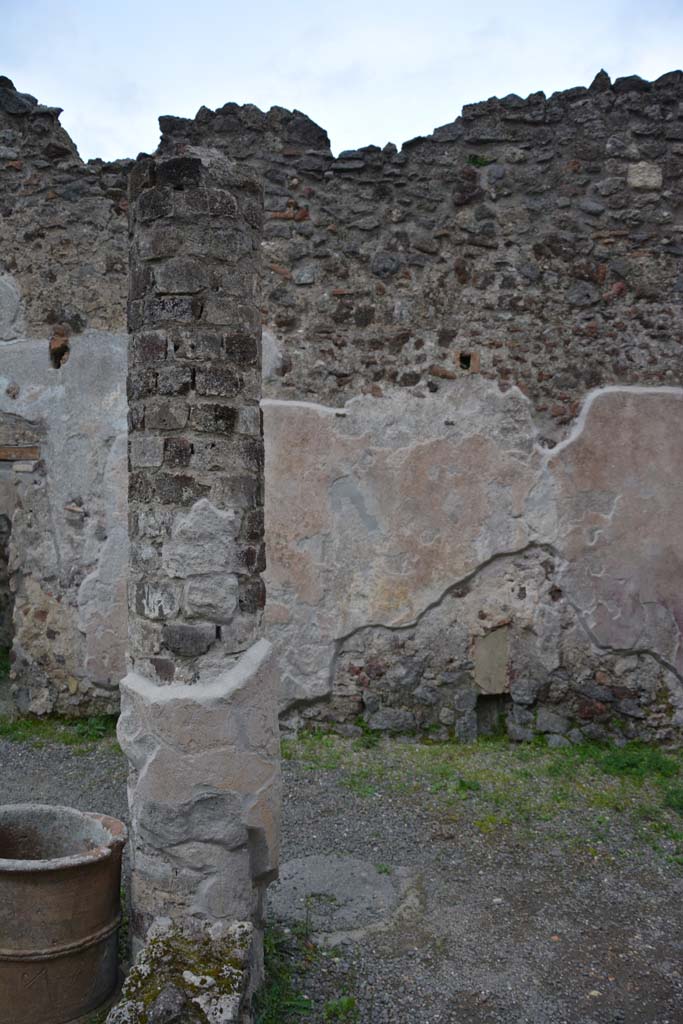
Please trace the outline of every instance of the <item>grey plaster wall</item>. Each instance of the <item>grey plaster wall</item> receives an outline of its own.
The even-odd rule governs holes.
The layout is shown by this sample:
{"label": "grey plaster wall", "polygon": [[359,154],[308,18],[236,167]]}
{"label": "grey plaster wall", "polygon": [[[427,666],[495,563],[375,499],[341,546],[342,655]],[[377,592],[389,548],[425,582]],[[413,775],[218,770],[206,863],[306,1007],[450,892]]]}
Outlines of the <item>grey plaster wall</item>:
{"label": "grey plaster wall", "polygon": [[39,449],[39,459],[1,463],[0,494],[12,511],[9,569],[15,597],[11,679],[18,708],[38,714],[53,712],[76,714],[115,710],[118,705],[118,683],[125,670],[125,579],[127,560],[126,499],[127,495],[125,378],[127,338],[123,335],[88,330],[73,340],[69,358],[58,370],[51,363],[47,341],[28,337],[0,346],[0,444],[34,443]]}

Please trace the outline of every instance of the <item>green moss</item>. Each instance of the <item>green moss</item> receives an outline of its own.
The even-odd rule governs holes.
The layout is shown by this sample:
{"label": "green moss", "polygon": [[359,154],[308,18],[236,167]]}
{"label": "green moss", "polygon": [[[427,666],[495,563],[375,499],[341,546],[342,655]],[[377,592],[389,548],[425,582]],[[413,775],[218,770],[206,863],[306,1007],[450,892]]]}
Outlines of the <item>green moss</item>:
{"label": "green moss", "polygon": [[470,154],[468,158],[468,163],[472,166],[482,168],[496,162],[494,158],[488,158],[478,154]]}
{"label": "green moss", "polygon": [[240,995],[245,979],[245,971],[251,939],[250,932],[245,929],[244,935],[215,940],[206,935],[187,933],[178,928],[174,928],[148,940],[141,956],[128,975],[123,992],[124,1001],[139,1004],[142,1008],[136,1024],[148,1024],[148,1011],[165,987],[171,983],[192,998],[205,991],[217,996]]}

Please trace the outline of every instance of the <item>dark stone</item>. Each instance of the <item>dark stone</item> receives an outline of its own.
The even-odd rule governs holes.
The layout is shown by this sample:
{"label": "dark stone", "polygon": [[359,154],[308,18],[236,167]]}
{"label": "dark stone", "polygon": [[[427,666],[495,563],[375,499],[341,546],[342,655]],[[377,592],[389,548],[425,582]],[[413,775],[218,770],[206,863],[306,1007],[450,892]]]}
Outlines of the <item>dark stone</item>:
{"label": "dark stone", "polygon": [[176,157],[157,162],[157,177],[160,185],[168,185],[175,189],[195,188],[199,186],[202,178],[202,161],[196,157]]}
{"label": "dark stone", "polygon": [[185,1024],[188,1007],[186,995],[174,985],[169,983],[165,985],[157,997],[147,1010],[148,1024]]}
{"label": "dark stone", "polygon": [[396,254],[385,251],[379,251],[373,256],[370,267],[372,273],[376,276],[382,278],[387,278],[392,276],[400,270],[401,260]]}
{"label": "dark stone", "polygon": [[195,386],[198,395],[233,397],[238,395],[242,389],[243,383],[241,377],[230,368],[213,364],[197,368]]}
{"label": "dark stone", "polygon": [[165,323],[169,322],[188,323],[198,319],[201,314],[202,306],[201,301],[194,296],[171,295],[173,296],[149,296],[144,303],[144,319],[150,326],[156,323]]}
{"label": "dark stone", "polygon": [[162,637],[164,646],[178,656],[192,658],[205,654],[216,639],[216,628],[212,625],[192,625],[181,623],[170,623],[163,626]]}
{"label": "dark stone", "polygon": [[265,585],[262,579],[258,576],[244,577],[243,575],[239,580],[239,597],[238,601],[240,611],[245,614],[254,614],[259,612],[265,607],[266,595]]}
{"label": "dark stone", "polygon": [[169,217],[173,209],[172,195],[169,190],[155,187],[142,192],[138,200],[137,209],[138,216],[141,222],[146,223],[164,217]]}
{"label": "dark stone", "polygon": [[571,306],[584,307],[593,305],[599,301],[601,296],[600,292],[596,285],[587,281],[579,281],[571,286],[567,291],[567,300]]}
{"label": "dark stone", "polygon": [[172,437],[164,439],[164,451],[163,460],[164,464],[173,467],[185,467],[189,465],[193,451],[193,445],[189,439],[182,437]]}
{"label": "dark stone", "polygon": [[190,416],[191,425],[196,431],[220,434],[232,434],[236,430],[238,410],[232,406],[212,404],[192,406]]}
{"label": "dark stone", "polygon": [[150,473],[146,471],[136,471],[129,474],[129,501],[134,502],[148,503],[157,501],[163,504],[169,504],[184,507],[194,504],[198,499],[208,496],[211,490],[210,485],[199,482],[191,476],[156,472]]}

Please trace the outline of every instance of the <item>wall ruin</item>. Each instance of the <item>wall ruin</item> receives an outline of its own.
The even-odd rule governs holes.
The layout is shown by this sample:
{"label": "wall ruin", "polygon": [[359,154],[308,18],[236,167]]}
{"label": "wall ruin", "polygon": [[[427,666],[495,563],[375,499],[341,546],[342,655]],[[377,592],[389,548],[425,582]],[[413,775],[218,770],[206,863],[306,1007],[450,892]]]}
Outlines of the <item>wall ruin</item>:
{"label": "wall ruin", "polygon": [[[258,171],[265,189],[262,313],[269,597],[268,630],[284,656],[283,709],[293,724],[312,718],[351,724],[360,713],[372,727],[471,736],[502,707],[517,739],[540,731],[670,739],[680,733],[680,610],[670,572],[683,556],[683,539],[676,512],[683,360],[680,179],[683,172],[683,74],[674,71],[651,84],[635,77],[612,82],[601,72],[588,89],[490,100],[464,108],[461,118],[403,146],[369,147],[333,158],[325,132],[299,112],[230,104],[192,119],[161,117],[160,156],[208,146]],[[0,196],[5,210],[1,299],[0,410],[16,412],[34,349],[46,360],[44,388],[72,372],[79,346],[92,337],[89,360],[116,349],[126,289],[124,163],[81,165],[56,116],[3,82],[1,87]],[[101,630],[73,614],[77,604],[61,577],[55,586],[82,639]],[[122,394],[125,369],[118,362],[98,376],[116,404]],[[48,682],[25,704],[33,710],[65,707]],[[71,349],[62,368],[47,367],[49,339],[60,352],[62,324]],[[81,659],[80,685],[68,707],[93,708]],[[62,528],[42,518],[37,531],[61,537]],[[47,411],[32,420],[50,437],[53,428]],[[35,571],[17,553],[16,579]],[[30,674],[15,660],[15,685]],[[78,567],[82,556],[72,545],[69,556]],[[10,374],[5,353],[18,353]]]}
{"label": "wall ruin", "polygon": [[14,595],[12,669],[15,703],[23,712],[76,714],[115,711],[118,706],[118,684],[125,670],[126,462],[126,181],[128,164],[83,163],[58,121],[59,109],[41,106],[33,98],[16,92],[7,79],[0,78],[0,491],[13,514],[9,567]]}

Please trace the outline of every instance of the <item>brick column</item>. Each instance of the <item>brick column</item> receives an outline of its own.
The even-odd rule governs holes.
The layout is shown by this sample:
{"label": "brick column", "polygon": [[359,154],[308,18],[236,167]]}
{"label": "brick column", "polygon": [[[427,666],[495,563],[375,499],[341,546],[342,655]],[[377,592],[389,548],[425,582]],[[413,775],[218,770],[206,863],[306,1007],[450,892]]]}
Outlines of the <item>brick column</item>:
{"label": "brick column", "polygon": [[130,532],[129,619],[130,672],[123,683],[119,738],[130,762],[133,935],[139,943],[156,917],[216,921],[245,920],[260,925],[263,890],[276,871],[280,789],[275,682],[269,643],[259,638],[264,601],[263,448],[260,408],[260,321],[258,277],[262,218],[262,193],[258,181],[212,150],[185,150],[181,156],[139,157],[130,174],[129,390]]}

